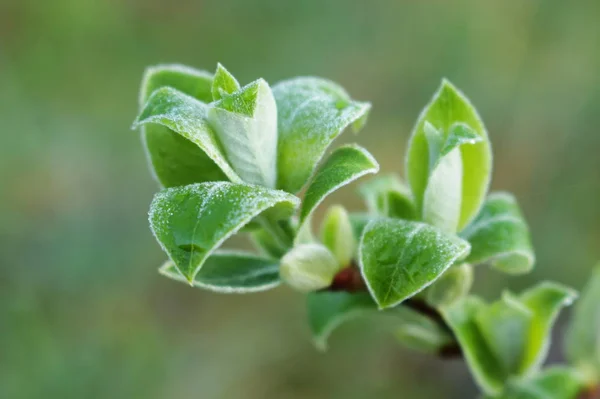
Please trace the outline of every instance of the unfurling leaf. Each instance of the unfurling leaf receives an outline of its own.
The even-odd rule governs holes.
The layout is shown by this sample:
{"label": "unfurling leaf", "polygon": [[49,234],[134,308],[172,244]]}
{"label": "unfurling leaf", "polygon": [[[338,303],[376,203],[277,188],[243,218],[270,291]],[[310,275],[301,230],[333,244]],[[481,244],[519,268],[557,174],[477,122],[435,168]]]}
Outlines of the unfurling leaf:
{"label": "unfurling leaf", "polygon": [[471,145],[484,140],[465,124],[457,123],[450,126],[449,131],[446,137],[426,120],[424,128],[429,148],[430,173],[423,198],[422,215],[424,221],[445,231],[452,233],[456,232],[458,228],[461,214],[463,174],[470,171],[463,171],[463,164],[459,146],[466,144]]}
{"label": "unfurling leaf", "polygon": [[336,190],[369,173],[375,173],[379,170],[379,166],[377,162],[368,151],[361,147],[356,145],[347,145],[339,148],[335,150],[318,170],[307,190],[302,203],[300,214],[300,224],[305,223],[316,208],[327,196]]}
{"label": "unfurling leaf", "polygon": [[462,348],[471,371],[480,387],[489,395],[500,395],[504,384],[512,378],[529,376],[532,372],[536,371],[545,358],[547,353],[551,328],[560,309],[573,301],[577,294],[573,290],[553,283],[544,282],[517,296],[506,291],[500,300],[488,305],[476,297],[467,297],[449,306],[441,308],[447,322],[454,332]]}
{"label": "unfurling leaf", "polygon": [[488,262],[494,267],[504,272],[514,274],[526,273],[532,269],[535,258],[530,238],[529,230],[515,199],[510,193],[491,193],[476,219],[460,233],[461,237],[470,242],[472,249],[467,261],[474,264]]}
{"label": "unfurling leaf", "polygon": [[364,314],[371,312],[376,313],[377,307],[368,293],[357,293],[324,291],[309,293],[307,298],[308,321],[314,338],[315,344],[319,350],[327,350],[327,340],[332,332],[341,324],[346,321]]}
{"label": "unfurling leaf", "polygon": [[[202,268],[196,275],[192,284],[196,287],[222,293],[248,293],[264,291],[275,287],[280,284],[278,261],[248,253],[223,251],[216,252],[207,259]],[[172,279],[189,284],[186,278],[178,270],[173,262],[169,260],[158,270],[161,274]]]}
{"label": "unfurling leaf", "polygon": [[570,362],[581,371],[587,381],[591,384],[596,384],[600,383],[600,265],[599,263],[593,271],[591,278],[584,289],[580,298],[576,304],[573,315],[566,334],[565,341],[566,353]]}
{"label": "unfurling leaf", "polygon": [[336,274],[340,270],[340,266],[332,253],[327,248],[320,244],[314,243],[309,244],[300,244],[291,249],[281,260],[280,273],[281,279],[294,288],[300,291],[305,292],[315,291],[329,286],[332,282]]}
{"label": "unfurling leaf", "polygon": [[216,133],[231,165],[244,182],[261,185],[270,188],[275,188],[277,169],[277,107],[271,89],[265,80],[260,79],[231,94],[226,94],[219,100],[210,104],[207,114],[208,122]]}
{"label": "unfurling leaf", "polygon": [[[163,87],[153,92],[136,121],[134,127],[150,124],[158,124],[170,129],[196,145],[213,161],[231,181],[238,183],[242,182],[239,176],[231,167],[222,151],[217,137],[206,121],[208,106],[204,103],[198,100],[170,87]],[[177,153],[169,156],[177,157]]]}
{"label": "unfurling leaf", "polygon": [[[437,206],[451,206],[444,213],[460,209],[456,230],[459,231],[475,217],[486,195],[491,175],[491,149],[485,128],[475,109],[468,99],[445,79],[431,101],[422,112],[412,133],[408,148],[406,169],[409,183],[412,189],[417,209],[423,216],[425,204],[430,203],[428,213],[435,211]],[[436,186],[445,187],[446,171],[462,168],[460,183],[460,202],[447,205],[441,200],[443,190]],[[470,133],[474,133],[481,139],[475,143]],[[443,225],[453,227],[454,221],[450,220]],[[430,143],[435,144],[432,148],[433,157],[430,154]],[[441,159],[431,159],[438,153]],[[452,177],[453,182],[456,177],[454,171]],[[435,172],[435,164],[440,172]],[[431,193],[426,193],[429,185]],[[457,188],[453,186],[444,188]],[[452,152],[457,148],[457,153]],[[432,137],[428,140],[428,134]],[[432,176],[434,181],[430,183]],[[426,121],[428,127],[426,132]]]}
{"label": "unfurling leaf", "polygon": [[349,216],[345,209],[341,206],[333,206],[328,211],[321,225],[321,240],[326,247],[333,253],[340,265],[349,265],[354,256],[356,250],[357,244],[350,221]]}
{"label": "unfurling leaf", "polygon": [[212,94],[212,99],[216,101],[221,99],[222,97],[233,93],[237,91],[241,88],[238,82],[232,74],[219,63],[216,70],[213,81],[211,90]]}
{"label": "unfurling leaf", "polygon": [[409,188],[402,183],[399,178],[394,175],[387,175],[383,176],[378,176],[365,183],[360,186],[359,191],[362,196],[365,200],[368,209],[371,214],[380,216],[410,220],[414,220],[418,217],[416,211]]}
{"label": "unfurling leaf", "polygon": [[152,230],[156,238],[182,275],[191,283],[210,254],[232,235],[258,215],[268,210],[272,218],[289,217],[300,202],[297,198],[282,191],[273,190],[258,186],[225,182],[210,182],[166,189],[156,194],[150,208],[149,219]]}
{"label": "unfurling leaf", "polygon": [[466,263],[462,263],[451,267],[433,284],[427,289],[426,294],[427,303],[437,308],[442,306],[451,304],[467,295],[473,283],[473,269],[471,265]]}
{"label": "unfurling leaf", "polygon": [[287,80],[279,83],[273,87],[273,93],[277,104],[279,140],[278,145],[278,172],[277,187],[291,193],[298,193],[307,182],[332,141],[348,126],[352,124],[356,130],[360,129],[366,118],[370,107],[369,103],[353,101],[341,87],[330,81],[322,79],[306,77]]}
{"label": "unfurling leaf", "polygon": [[394,306],[424,289],[432,283],[439,277],[456,261],[465,257],[469,251],[469,244],[455,235],[446,234],[432,226],[421,223],[406,221],[398,219],[379,219],[371,222],[365,227],[359,247],[359,259],[363,276],[372,295],[381,309]]}
{"label": "unfurling leaf", "polygon": [[[163,187],[172,187],[208,181],[218,181],[227,180],[227,176],[222,172],[220,167],[197,145],[165,126],[153,123],[141,126],[141,135],[149,164],[155,178]],[[213,81],[212,74],[180,65],[160,65],[146,69],[140,92],[140,111],[144,106],[154,91],[162,87],[169,86],[197,99],[202,102],[211,102],[210,88]]]}

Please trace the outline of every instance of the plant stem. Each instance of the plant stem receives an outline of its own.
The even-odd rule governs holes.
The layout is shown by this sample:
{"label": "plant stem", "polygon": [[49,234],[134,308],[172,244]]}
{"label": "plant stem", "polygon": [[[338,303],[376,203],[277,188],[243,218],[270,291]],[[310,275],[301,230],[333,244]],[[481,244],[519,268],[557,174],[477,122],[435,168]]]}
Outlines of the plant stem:
{"label": "plant stem", "polygon": [[293,232],[290,232],[290,228],[289,223],[284,225],[283,222],[276,221],[266,215],[261,215],[256,219],[261,226],[270,234],[279,248],[285,253],[292,247],[293,243]]}

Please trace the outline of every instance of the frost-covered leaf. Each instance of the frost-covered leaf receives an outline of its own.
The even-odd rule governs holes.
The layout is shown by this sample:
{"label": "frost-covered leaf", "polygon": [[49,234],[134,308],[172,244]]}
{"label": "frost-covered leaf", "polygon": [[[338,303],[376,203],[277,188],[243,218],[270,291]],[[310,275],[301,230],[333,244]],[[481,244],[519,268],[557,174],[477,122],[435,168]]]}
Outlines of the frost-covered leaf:
{"label": "frost-covered leaf", "polygon": [[443,132],[437,129],[427,121],[425,121],[424,129],[429,148],[430,173],[423,198],[422,217],[424,221],[452,234],[457,231],[461,215],[463,173],[469,173],[469,171],[463,171],[463,164],[460,149],[462,145],[472,145],[482,141],[481,137],[465,124],[461,123],[456,123],[450,126],[448,134],[444,137]]}
{"label": "frost-covered leaf", "polygon": [[352,124],[357,131],[362,127],[370,109],[370,103],[353,101],[345,91],[338,85],[328,80],[308,77],[287,80],[279,83],[272,88],[277,103],[279,139],[278,148],[278,170],[277,187],[292,193],[297,193],[306,184],[326,150],[334,139],[348,126]]}
{"label": "frost-covered leaf", "polygon": [[462,298],[468,294],[473,282],[473,269],[471,265],[466,263],[462,263],[451,267],[433,284],[426,289],[426,297],[427,303],[437,308],[450,304]]}
{"label": "frost-covered leaf", "polygon": [[340,270],[340,266],[332,253],[323,245],[316,243],[302,244],[293,247],[281,260],[280,273],[281,279],[294,288],[303,292],[307,292],[314,291],[328,287],[332,282],[336,273]]}
{"label": "frost-covered leaf", "polygon": [[357,241],[354,236],[353,229],[347,212],[344,207],[338,205],[330,207],[324,218],[321,227],[321,241],[334,255],[340,265],[349,265],[354,256],[357,245]]}
{"label": "frost-covered leaf", "polygon": [[382,176],[378,176],[361,185],[359,189],[359,194],[364,198],[370,213],[381,216],[409,220],[414,220],[418,217],[416,211],[409,188],[405,186],[397,176],[393,175],[386,175]]}
{"label": "frost-covered leaf", "polygon": [[[148,124],[141,127],[141,134],[149,164],[155,178],[163,187],[172,187],[207,181],[227,180],[226,176],[210,157],[197,145],[163,125],[157,124]],[[213,80],[212,74],[180,65],[160,65],[146,69],[140,92],[140,110],[155,90],[168,85],[203,102],[211,102],[210,90]]]}
{"label": "frost-covered leaf", "polygon": [[307,308],[309,325],[313,334],[315,344],[319,350],[327,350],[327,340],[332,332],[340,325],[344,322],[370,312],[376,313],[377,308],[369,294],[365,292],[361,293],[351,293],[340,291],[335,292],[327,291],[309,293],[307,297]]}
{"label": "frost-covered leaf", "polygon": [[[459,151],[462,169],[460,213],[457,226],[459,231],[470,222],[478,212],[486,194],[491,175],[491,149],[485,128],[475,109],[468,99],[450,83],[445,79],[431,101],[422,112],[412,133],[408,148],[406,170],[417,208],[422,214],[432,167],[437,163],[430,159],[430,149],[425,128],[426,121],[439,133],[441,139],[438,143],[439,153],[444,154],[446,146],[441,143],[447,143],[451,148],[460,145]],[[456,131],[457,127],[467,127],[478,135],[482,140],[474,144],[461,145],[464,141],[459,134],[455,134],[455,140],[446,141],[452,130]],[[443,159],[450,156],[448,163],[455,164],[454,156],[450,150]],[[443,182],[443,176],[436,179]]]}
{"label": "frost-covered leaf", "polygon": [[152,202],[149,215],[150,225],[157,240],[181,273],[191,284],[195,276],[199,272],[208,256],[228,238],[258,215],[268,210],[272,218],[289,217],[300,201],[295,197],[284,192],[273,190],[258,186],[225,182],[210,182],[166,189],[156,194]]}
{"label": "frost-covered leaf", "polygon": [[244,182],[261,185],[270,188],[274,188],[276,182],[277,140],[277,106],[270,87],[267,82],[262,79],[258,80],[231,94],[222,93],[223,97],[219,100],[210,104],[207,114],[208,122],[215,132],[231,165]]}
{"label": "frost-covered leaf", "polygon": [[398,317],[399,321],[399,325],[395,330],[395,337],[406,347],[417,351],[434,354],[438,352],[446,345],[452,342],[452,337],[434,321],[428,316],[402,305],[392,309],[394,315]]}
{"label": "frost-covered leaf", "polygon": [[488,305],[474,296],[467,297],[441,309],[445,319],[454,332],[462,348],[471,371],[480,387],[489,395],[499,395],[502,391],[502,386],[512,378],[528,376],[535,372],[546,357],[549,344],[551,328],[560,309],[572,302],[576,295],[573,290],[554,283],[543,282],[519,295],[505,292],[500,300]]}
{"label": "frost-covered leaf", "polygon": [[434,281],[456,261],[461,259],[468,254],[470,244],[456,236],[444,233],[438,229],[429,225],[397,219],[379,219],[371,222],[365,227],[359,247],[359,259],[363,276],[372,295],[381,309],[394,306],[424,289]]}
{"label": "frost-covered leaf", "polygon": [[233,93],[237,91],[241,88],[238,82],[232,74],[219,63],[216,70],[213,81],[211,90],[212,94],[212,99],[216,101],[221,99],[222,97]]}
{"label": "frost-covered leaf", "polygon": [[[280,284],[279,271],[279,264],[277,260],[261,257],[250,253],[222,251],[215,253],[208,258],[193,280],[192,285],[196,287],[222,293],[248,293],[264,291],[275,287]],[[172,279],[189,284],[186,278],[178,270],[173,262],[169,260],[158,271],[163,275]]]}
{"label": "frost-covered leaf", "polygon": [[446,321],[454,333],[461,347],[467,363],[476,382],[482,390],[484,392],[490,395],[496,395],[501,392],[506,378],[506,374],[500,362],[490,348],[476,322],[476,316],[487,309],[486,304],[478,298],[473,296],[468,296],[456,302],[449,306],[441,308],[442,312]]}
{"label": "frost-covered leaf", "polygon": [[[208,106],[204,103],[198,100],[170,87],[163,87],[153,92],[137,119],[134,125],[136,127],[149,124],[154,125],[160,125],[172,130],[199,147],[222,171],[231,181],[238,183],[242,180],[231,167],[226,158],[213,131],[206,121]],[[178,156],[174,154],[170,158]]]}
{"label": "frost-covered leaf", "polygon": [[535,258],[530,238],[529,230],[515,199],[510,193],[492,193],[488,197],[476,219],[460,233],[461,237],[470,242],[472,249],[467,261],[474,264],[488,262],[494,267],[504,272],[514,274],[526,273],[532,269]]}
{"label": "frost-covered leaf", "polygon": [[600,383],[600,264],[598,264],[592,273],[591,277],[583,291],[581,297],[576,303],[572,318],[569,325],[565,339],[565,347],[567,356],[570,362],[578,368],[584,375],[586,380],[596,384]]}
{"label": "frost-covered leaf", "polygon": [[528,379],[516,379],[508,383],[503,393],[500,395],[487,398],[491,399],[575,399],[581,391],[583,387],[580,375],[571,368],[562,366],[555,366],[542,371]]}
{"label": "frost-covered leaf", "polygon": [[307,190],[302,203],[300,214],[300,224],[305,223],[317,206],[330,194],[341,187],[369,173],[376,173],[379,169],[379,165],[369,152],[357,145],[346,145],[335,150],[318,170]]}

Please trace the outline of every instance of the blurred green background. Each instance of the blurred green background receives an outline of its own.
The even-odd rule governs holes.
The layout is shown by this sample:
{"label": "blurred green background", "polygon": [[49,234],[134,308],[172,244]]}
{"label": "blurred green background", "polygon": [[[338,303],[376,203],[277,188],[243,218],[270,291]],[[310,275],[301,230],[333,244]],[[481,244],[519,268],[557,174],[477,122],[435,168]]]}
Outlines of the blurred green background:
{"label": "blurred green background", "polygon": [[[148,172],[138,133],[129,130],[137,111],[137,91],[145,66],[173,61],[211,70],[220,60],[244,83],[261,76],[271,83],[297,75],[319,75],[341,83],[355,98],[374,102],[369,124],[357,139],[377,156],[384,171],[403,173],[404,146],[417,115],[445,75],[465,91],[478,107],[493,140],[495,163],[493,188],[515,191],[530,222],[538,258],[536,272],[521,279],[507,278],[482,267],[478,271],[477,290],[492,298],[507,286],[517,290],[543,277],[581,288],[600,250],[600,2],[551,0],[453,1],[448,0],[302,1],[23,0],[0,0],[0,398],[474,398],[476,390],[462,362],[429,358],[401,349],[380,324],[368,320],[352,323],[334,335],[329,353],[319,354],[311,345],[301,296],[285,288],[244,297],[205,293],[159,277],[156,270],[164,257],[148,229],[146,211],[156,187]],[[361,209],[351,186],[328,202],[344,200],[351,209]],[[551,360],[561,360],[560,342],[554,344]],[[355,140],[349,132],[340,142]]]}

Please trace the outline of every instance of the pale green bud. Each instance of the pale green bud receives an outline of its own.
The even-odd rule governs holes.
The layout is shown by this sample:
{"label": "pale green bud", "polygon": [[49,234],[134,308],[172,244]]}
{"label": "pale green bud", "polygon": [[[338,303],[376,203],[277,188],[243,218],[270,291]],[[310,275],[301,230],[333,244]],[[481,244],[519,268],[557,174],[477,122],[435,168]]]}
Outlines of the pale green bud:
{"label": "pale green bud", "polygon": [[283,281],[299,291],[308,292],[314,291],[328,287],[332,282],[336,274],[340,268],[338,263],[334,256],[327,248],[320,244],[311,243],[309,244],[302,244],[293,248],[281,259],[280,274]]}

